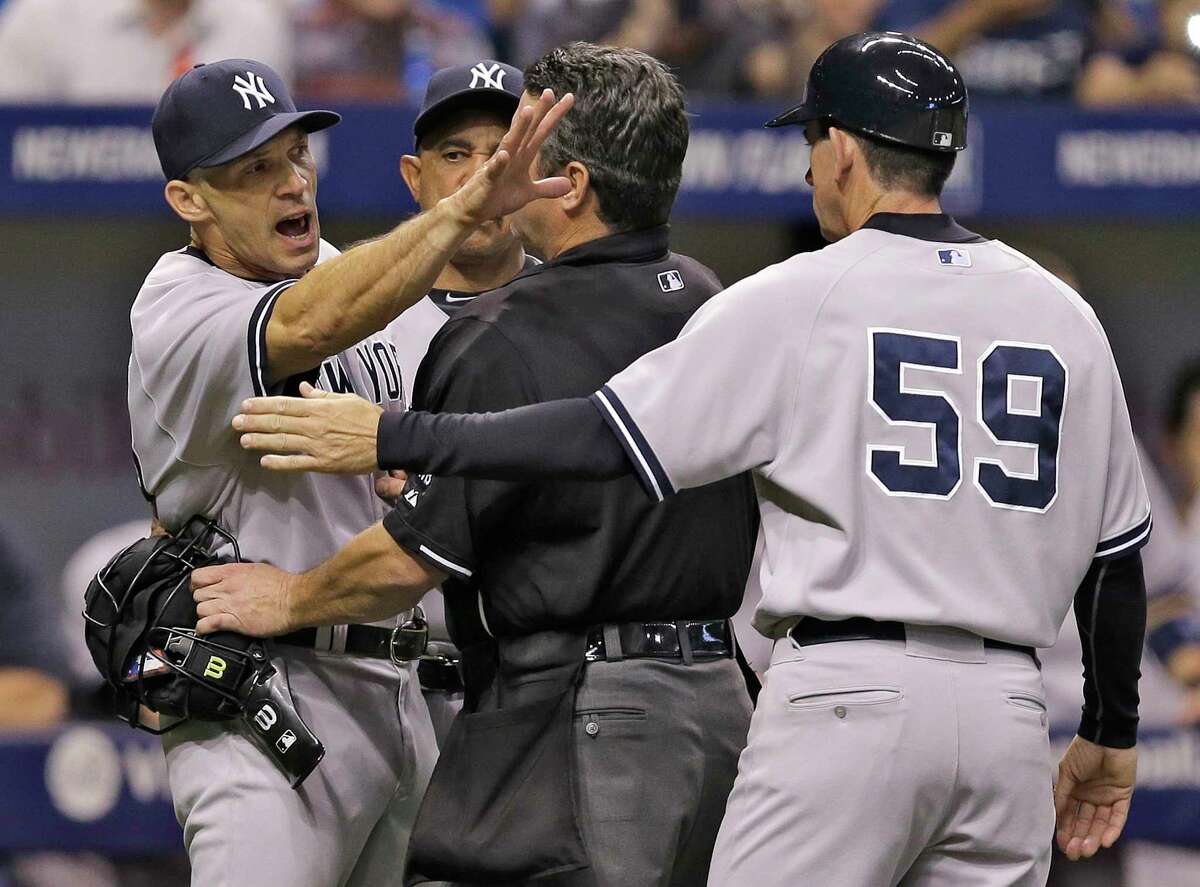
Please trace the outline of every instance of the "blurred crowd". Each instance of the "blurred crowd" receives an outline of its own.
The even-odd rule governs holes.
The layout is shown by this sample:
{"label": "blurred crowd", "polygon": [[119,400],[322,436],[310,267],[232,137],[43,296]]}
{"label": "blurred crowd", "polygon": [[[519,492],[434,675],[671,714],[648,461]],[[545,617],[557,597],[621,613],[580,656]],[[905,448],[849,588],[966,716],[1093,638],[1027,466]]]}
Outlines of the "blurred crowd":
{"label": "blurred crowd", "polygon": [[153,103],[169,80],[198,61],[250,56],[267,62],[290,78],[301,96],[328,101],[393,101],[418,96],[433,69],[490,57],[522,66],[551,47],[574,39],[642,48],[669,63],[692,94],[788,100],[797,97],[812,62],[823,48],[843,35],[874,28],[918,33],[956,58],[976,95],[1071,98],[1089,107],[1141,107],[1200,103],[1200,0],[238,0],[19,0],[0,0],[0,102]]}

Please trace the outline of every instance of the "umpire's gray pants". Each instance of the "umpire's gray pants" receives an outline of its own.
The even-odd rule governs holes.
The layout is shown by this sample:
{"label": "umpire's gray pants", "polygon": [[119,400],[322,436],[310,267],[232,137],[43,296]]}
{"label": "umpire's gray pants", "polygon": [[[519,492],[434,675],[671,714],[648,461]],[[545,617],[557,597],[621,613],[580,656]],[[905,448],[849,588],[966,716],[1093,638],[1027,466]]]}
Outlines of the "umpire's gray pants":
{"label": "umpire's gray pants", "polygon": [[325,758],[297,792],[291,789],[287,779],[249,739],[242,724],[189,723],[164,736],[170,788],[191,863],[193,887],[384,887],[402,884],[402,863],[415,816],[437,757],[433,731],[413,667],[398,669],[388,662],[278,646],[274,662],[285,672],[300,714],[327,747]]}
{"label": "umpire's gray pants", "polygon": [[787,638],[776,642],[713,858],[709,887],[1042,887],[1047,878],[1054,821],[1051,762],[1041,676],[1032,658],[1017,651],[985,649],[980,638],[959,631],[910,628],[908,642],[863,640],[800,646]]}
{"label": "umpire's gray pants", "polygon": [[697,887],[705,883],[713,846],[750,721],[751,706],[739,668],[731,658],[686,665],[649,659],[589,663],[576,699],[574,730],[577,754],[579,794],[577,800],[580,827],[591,862],[589,869],[530,882],[541,887]]}

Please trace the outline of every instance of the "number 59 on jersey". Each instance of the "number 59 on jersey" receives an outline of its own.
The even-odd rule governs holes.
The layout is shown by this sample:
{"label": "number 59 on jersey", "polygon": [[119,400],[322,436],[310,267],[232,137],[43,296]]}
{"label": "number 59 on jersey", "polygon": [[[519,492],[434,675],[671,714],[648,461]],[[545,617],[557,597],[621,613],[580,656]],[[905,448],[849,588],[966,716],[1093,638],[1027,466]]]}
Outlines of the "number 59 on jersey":
{"label": "number 59 on jersey", "polygon": [[[993,507],[1040,512],[1050,509],[1057,496],[1059,440],[1068,387],[1068,368],[1050,346],[1021,342],[995,341],[979,355],[975,418],[998,447],[1019,448],[1035,452],[1034,471],[1025,474],[1006,467],[1002,459],[974,457],[971,468],[975,487]],[[904,330],[873,328],[868,330],[868,402],[890,425],[929,428],[934,442],[932,460],[910,459],[902,446],[868,445],[867,473],[888,495],[948,499],[957,492],[962,480],[962,413],[945,393],[907,385],[906,369],[961,375],[962,371],[961,342],[958,337]],[[1032,386],[1036,407],[1017,406],[1013,401],[1014,382]]]}

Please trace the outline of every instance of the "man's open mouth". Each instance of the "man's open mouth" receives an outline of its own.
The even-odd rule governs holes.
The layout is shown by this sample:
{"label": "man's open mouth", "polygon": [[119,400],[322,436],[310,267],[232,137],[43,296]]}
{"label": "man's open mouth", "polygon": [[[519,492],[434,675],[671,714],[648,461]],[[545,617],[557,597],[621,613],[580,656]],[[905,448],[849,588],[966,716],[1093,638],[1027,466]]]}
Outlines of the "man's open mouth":
{"label": "man's open mouth", "polygon": [[277,232],[284,236],[297,239],[302,239],[308,236],[311,222],[311,212],[302,212],[286,218],[279,222],[275,227]]}

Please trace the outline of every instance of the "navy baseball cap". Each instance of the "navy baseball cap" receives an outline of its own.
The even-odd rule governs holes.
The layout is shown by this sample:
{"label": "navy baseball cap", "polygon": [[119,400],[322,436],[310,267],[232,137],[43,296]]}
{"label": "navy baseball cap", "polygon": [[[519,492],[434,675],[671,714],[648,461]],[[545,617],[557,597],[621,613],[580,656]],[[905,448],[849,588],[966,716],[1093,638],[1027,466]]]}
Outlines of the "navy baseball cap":
{"label": "navy baseball cap", "polygon": [[439,118],[451,111],[464,107],[492,108],[510,117],[515,113],[524,91],[522,72],[513,66],[492,60],[482,60],[474,64],[450,67],[435,72],[429,81],[421,108],[414,125],[414,137],[417,144]]}
{"label": "navy baseball cap", "polygon": [[309,133],[335,125],[341,116],[326,110],[298,111],[282,78],[270,67],[260,62],[246,59],[228,59],[212,63],[196,65],[169,85],[159,101],[152,122],[152,132],[161,167],[168,180],[181,178],[194,168],[218,166],[255,149],[289,126],[299,125]]}

